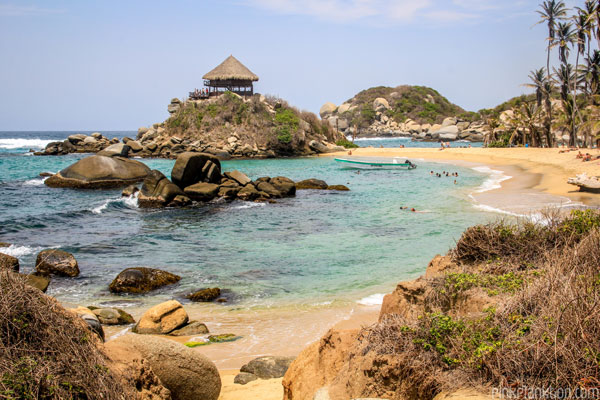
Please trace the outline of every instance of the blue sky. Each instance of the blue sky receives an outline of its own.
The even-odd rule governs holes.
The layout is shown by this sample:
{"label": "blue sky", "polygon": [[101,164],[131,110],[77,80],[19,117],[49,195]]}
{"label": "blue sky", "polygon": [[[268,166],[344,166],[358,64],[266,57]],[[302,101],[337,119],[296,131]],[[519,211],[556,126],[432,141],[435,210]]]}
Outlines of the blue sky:
{"label": "blue sky", "polygon": [[487,109],[528,90],[520,85],[526,82],[529,71],[545,65],[546,26],[536,25],[538,0],[218,0],[212,1],[92,0],[0,1],[0,130],[131,130],[163,120],[168,116],[166,107],[172,97],[182,97],[203,83],[201,77],[232,53],[261,78],[254,88],[257,92],[280,96],[299,108],[315,112],[327,101],[340,104],[361,90],[378,85],[394,86],[404,84],[429,86],[467,110]]}

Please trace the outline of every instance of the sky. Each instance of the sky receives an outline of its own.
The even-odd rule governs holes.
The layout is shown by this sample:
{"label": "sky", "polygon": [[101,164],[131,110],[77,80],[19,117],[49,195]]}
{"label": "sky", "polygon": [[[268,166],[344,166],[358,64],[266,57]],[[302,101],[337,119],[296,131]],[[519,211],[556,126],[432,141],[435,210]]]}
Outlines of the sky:
{"label": "sky", "polygon": [[163,1],[142,0],[0,0],[0,130],[131,130],[165,120],[168,116],[167,105],[173,97],[182,98],[203,84],[202,76],[232,54],[261,78],[255,85],[255,92],[279,96],[300,109],[317,113],[324,102],[343,103],[360,91],[375,86],[420,85],[432,87],[453,102],[470,111],[493,107],[510,98],[529,91],[521,85],[527,82],[529,71],[546,65],[546,27],[538,24],[538,1],[524,0],[180,0]]}

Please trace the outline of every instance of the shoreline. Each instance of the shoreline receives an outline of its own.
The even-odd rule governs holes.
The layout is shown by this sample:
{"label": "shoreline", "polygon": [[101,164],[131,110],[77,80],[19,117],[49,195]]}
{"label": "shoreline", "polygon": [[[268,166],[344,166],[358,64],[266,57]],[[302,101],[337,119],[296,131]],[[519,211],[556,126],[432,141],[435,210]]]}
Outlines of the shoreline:
{"label": "shoreline", "polygon": [[[598,161],[584,162],[575,158],[576,152],[559,153],[560,148],[476,148],[447,148],[442,151],[438,148],[362,148],[352,149],[352,156],[403,157],[468,167],[486,166],[501,170],[512,178],[502,182],[501,187],[485,193],[496,194],[509,190],[517,194],[524,191],[532,190],[554,196],[567,198],[573,202],[579,202],[588,206],[600,206],[600,196],[591,193],[581,192],[574,186],[567,184],[567,179],[581,173],[586,173],[591,176],[600,174],[600,165]],[[335,157],[346,156],[348,152],[338,152],[319,156],[324,157]],[[600,154],[600,149],[586,149],[593,154]]]}

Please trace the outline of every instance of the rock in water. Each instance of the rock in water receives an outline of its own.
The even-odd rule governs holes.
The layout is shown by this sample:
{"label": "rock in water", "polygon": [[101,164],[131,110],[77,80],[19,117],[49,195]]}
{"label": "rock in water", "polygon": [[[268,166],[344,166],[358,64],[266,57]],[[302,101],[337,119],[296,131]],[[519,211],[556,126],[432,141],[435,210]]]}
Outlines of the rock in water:
{"label": "rock in water", "polygon": [[315,189],[324,190],[328,188],[328,186],[326,182],[322,180],[316,179],[308,179],[306,180],[300,181],[296,183],[296,189],[300,190],[303,189]]}
{"label": "rock in water", "polygon": [[220,288],[206,288],[193,293],[187,296],[187,298],[195,302],[210,302],[216,299],[220,296],[221,292]]}
{"label": "rock in water", "polygon": [[241,367],[240,372],[244,372],[256,375],[257,376],[262,379],[270,379],[283,377],[291,364],[296,357],[263,356],[265,357],[260,357],[253,360]]}
{"label": "rock in water", "polygon": [[187,187],[184,189],[184,193],[192,199],[198,201],[208,202],[213,199],[218,195],[219,191],[219,185],[211,183],[200,182]]}
{"label": "rock in water", "polygon": [[329,185],[327,189],[329,190],[346,191],[350,191],[350,189],[344,185]]}
{"label": "rock in water", "polygon": [[196,321],[190,321],[188,324],[181,328],[175,330],[169,333],[169,335],[174,336],[187,336],[200,335],[209,333],[207,326],[203,323]]}
{"label": "rock in water", "polygon": [[36,272],[44,276],[54,275],[72,277],[78,276],[80,272],[78,267],[78,263],[73,255],[65,251],[53,249],[45,250],[39,253],[36,259]]}
{"label": "rock in water", "polygon": [[269,183],[276,189],[285,197],[294,196],[296,192],[296,186],[295,182],[290,179],[286,177],[279,176],[279,177],[270,178]]}
{"label": "rock in water", "polygon": [[98,155],[94,155],[82,159],[45,180],[45,184],[50,187],[94,189],[103,188],[111,188],[124,186],[141,181],[147,176],[150,170],[146,165],[138,161],[119,157],[109,157]]}
{"label": "rock in water", "polygon": [[124,197],[128,197],[138,192],[139,190],[139,188],[138,187],[134,185],[131,185],[122,190],[122,195]]}
{"label": "rock in water", "polygon": [[173,183],[163,174],[157,170],[152,170],[145,179],[138,198],[138,205],[142,208],[158,208],[167,206],[178,196],[182,196],[187,197],[179,187]]}
{"label": "rock in water", "polygon": [[20,271],[19,270],[19,260],[16,258],[12,256],[6,254],[0,253],[0,270],[8,270],[16,272]]}
{"label": "rock in water", "polygon": [[157,375],[164,386],[171,391],[172,400],[217,400],[221,390],[221,381],[217,368],[208,358],[197,352],[171,340],[158,337],[148,336],[126,335],[109,342],[108,346],[120,345],[126,348],[132,348],[141,353],[144,358],[149,362],[153,372]]}
{"label": "rock in water", "polygon": [[138,322],[133,331],[140,334],[167,334],[187,324],[189,318],[182,305],[177,300],[171,300],[166,302],[156,305],[145,312]]}
{"label": "rock in water", "polygon": [[136,267],[123,270],[112,282],[109,287],[110,291],[114,293],[144,293],[168,285],[178,282],[181,278],[174,274],[157,269],[144,267]]}
{"label": "rock in water", "polygon": [[171,178],[174,184],[183,189],[198,182],[219,183],[222,177],[220,161],[215,156],[206,153],[188,152],[184,152],[178,156],[171,172]]}

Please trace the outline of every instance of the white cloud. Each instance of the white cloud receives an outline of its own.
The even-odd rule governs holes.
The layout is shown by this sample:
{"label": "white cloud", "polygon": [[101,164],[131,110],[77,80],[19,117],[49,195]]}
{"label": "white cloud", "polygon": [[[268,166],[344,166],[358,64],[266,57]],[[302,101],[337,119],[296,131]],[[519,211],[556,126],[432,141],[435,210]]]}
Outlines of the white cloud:
{"label": "white cloud", "polygon": [[412,20],[419,11],[431,6],[432,0],[303,0],[247,0],[246,4],[284,14],[313,16],[320,19],[341,22],[349,22],[372,18],[381,18],[387,21],[391,20],[408,21]]}
{"label": "white cloud", "polygon": [[0,16],[18,17],[19,16],[33,16],[40,15],[57,14],[64,13],[65,10],[58,9],[54,9],[42,8],[35,6],[20,6],[8,4],[0,4]]}

